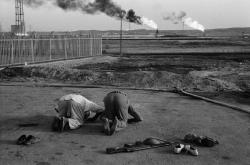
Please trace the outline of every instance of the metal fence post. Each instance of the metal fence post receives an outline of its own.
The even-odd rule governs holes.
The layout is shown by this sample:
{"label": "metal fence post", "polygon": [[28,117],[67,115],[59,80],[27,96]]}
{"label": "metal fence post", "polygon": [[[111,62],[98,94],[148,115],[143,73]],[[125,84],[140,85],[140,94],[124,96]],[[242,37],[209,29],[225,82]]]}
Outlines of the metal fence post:
{"label": "metal fence post", "polygon": [[102,38],[100,38],[100,43],[101,41],[100,48],[100,55],[102,55],[102,48],[103,50],[102,46],[103,48]]}
{"label": "metal fence post", "polygon": [[35,62],[34,53],[33,43],[33,39],[31,39],[31,52],[32,58],[32,62]]}
{"label": "metal fence post", "polygon": [[79,47],[78,48],[79,53],[78,51],[79,55],[78,55],[80,58],[81,54],[81,43],[80,45],[81,39],[79,37],[78,44]]}
{"label": "metal fence post", "polygon": [[11,64],[14,64],[14,42],[12,38],[11,43]]}
{"label": "metal fence post", "polygon": [[90,56],[94,55],[93,54],[93,38],[90,38]]}
{"label": "metal fence post", "polygon": [[66,38],[64,38],[64,42],[65,52],[65,59],[67,59],[67,47]]}
{"label": "metal fence post", "polygon": [[50,60],[52,60],[51,47],[51,39],[50,37],[49,44],[49,52],[50,58],[49,56]]}

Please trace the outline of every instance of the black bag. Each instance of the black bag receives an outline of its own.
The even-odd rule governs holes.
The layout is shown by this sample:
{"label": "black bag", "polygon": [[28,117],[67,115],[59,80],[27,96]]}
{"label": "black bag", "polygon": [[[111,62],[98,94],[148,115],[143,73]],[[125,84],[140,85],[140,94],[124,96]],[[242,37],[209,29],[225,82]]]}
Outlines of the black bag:
{"label": "black bag", "polygon": [[220,143],[218,141],[208,137],[205,137],[201,139],[201,145],[207,147],[212,147]]}

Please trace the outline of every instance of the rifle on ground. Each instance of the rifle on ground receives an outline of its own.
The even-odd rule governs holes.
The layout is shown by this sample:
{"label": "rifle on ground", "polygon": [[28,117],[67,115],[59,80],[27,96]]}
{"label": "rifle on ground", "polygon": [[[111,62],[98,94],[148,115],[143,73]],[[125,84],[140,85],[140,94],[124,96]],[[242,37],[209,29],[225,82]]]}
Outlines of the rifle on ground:
{"label": "rifle on ground", "polygon": [[122,147],[115,147],[107,148],[106,151],[107,154],[126,153],[127,153],[139,151],[146,150],[150,149],[163,147],[170,146],[174,144],[174,142],[167,142],[167,141],[156,138],[148,138],[142,142],[137,142],[134,144],[126,144]]}

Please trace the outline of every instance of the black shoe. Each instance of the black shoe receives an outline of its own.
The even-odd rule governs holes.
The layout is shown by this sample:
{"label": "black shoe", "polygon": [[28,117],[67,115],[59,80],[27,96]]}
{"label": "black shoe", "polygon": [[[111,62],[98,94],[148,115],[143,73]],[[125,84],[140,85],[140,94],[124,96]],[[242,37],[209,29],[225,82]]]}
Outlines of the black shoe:
{"label": "black shoe", "polygon": [[203,137],[201,140],[201,145],[207,147],[212,147],[220,143],[218,141],[208,137]]}
{"label": "black shoe", "polygon": [[26,135],[22,135],[18,138],[17,143],[19,145],[25,145],[27,139]]}
{"label": "black shoe", "polygon": [[30,135],[26,138],[25,145],[27,145],[34,144],[40,141],[40,138],[36,137],[32,135]]}

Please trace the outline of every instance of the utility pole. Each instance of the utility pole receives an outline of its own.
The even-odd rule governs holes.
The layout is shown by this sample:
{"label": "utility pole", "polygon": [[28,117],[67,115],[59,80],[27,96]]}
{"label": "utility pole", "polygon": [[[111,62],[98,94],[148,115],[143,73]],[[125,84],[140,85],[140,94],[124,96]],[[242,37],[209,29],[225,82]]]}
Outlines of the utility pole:
{"label": "utility pole", "polygon": [[120,56],[122,56],[122,41],[123,35],[122,37],[123,27],[123,19],[126,13],[125,11],[121,11],[120,16],[121,21],[120,30]]}
{"label": "utility pole", "polygon": [[122,28],[123,20],[123,18],[121,16],[121,20],[120,31],[120,56],[122,56],[122,33],[123,29],[122,31],[123,26]]}
{"label": "utility pole", "polygon": [[29,31],[31,34],[32,29],[32,25],[30,23],[29,27]]}

